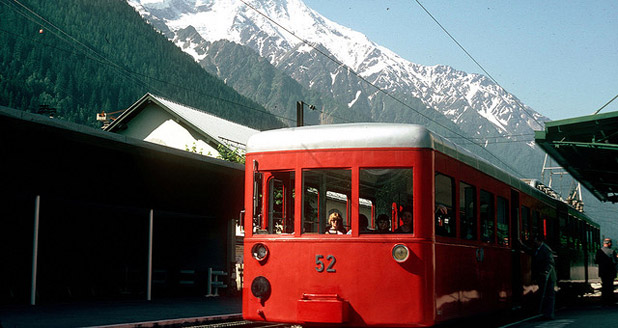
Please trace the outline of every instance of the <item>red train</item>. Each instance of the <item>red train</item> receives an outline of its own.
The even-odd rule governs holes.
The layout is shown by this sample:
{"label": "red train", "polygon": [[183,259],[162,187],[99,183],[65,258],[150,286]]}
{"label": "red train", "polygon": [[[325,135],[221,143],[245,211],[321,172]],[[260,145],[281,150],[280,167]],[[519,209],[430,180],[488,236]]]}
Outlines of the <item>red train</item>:
{"label": "red train", "polygon": [[245,256],[243,302],[243,317],[248,320],[294,323],[307,325],[376,326],[428,326],[458,318],[530,304],[537,288],[531,281],[531,257],[513,245],[514,238],[525,242],[533,233],[542,233],[551,247],[558,253],[557,266],[561,287],[585,286],[596,274],[592,256],[599,245],[599,226],[568,205],[545,194],[524,181],[515,178],[419,125],[366,123],[301,127],[268,131],[257,134],[249,140],[246,157],[245,220]]}

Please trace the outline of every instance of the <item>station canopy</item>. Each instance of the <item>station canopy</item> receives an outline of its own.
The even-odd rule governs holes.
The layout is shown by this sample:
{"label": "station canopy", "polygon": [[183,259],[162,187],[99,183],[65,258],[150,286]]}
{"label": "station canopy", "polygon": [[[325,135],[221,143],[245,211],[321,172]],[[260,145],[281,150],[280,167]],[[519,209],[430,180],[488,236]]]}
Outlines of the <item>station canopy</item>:
{"label": "station canopy", "polygon": [[535,142],[561,166],[600,200],[605,201],[618,202],[618,112],[583,116],[577,118],[546,122],[544,131],[535,131]]}

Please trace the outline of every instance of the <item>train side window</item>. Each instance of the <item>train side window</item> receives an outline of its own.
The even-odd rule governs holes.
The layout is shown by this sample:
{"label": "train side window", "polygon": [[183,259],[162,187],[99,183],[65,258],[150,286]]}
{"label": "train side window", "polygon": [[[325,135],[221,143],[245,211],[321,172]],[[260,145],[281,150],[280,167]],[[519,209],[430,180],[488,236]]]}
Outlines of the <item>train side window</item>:
{"label": "train side window", "polygon": [[[409,168],[403,169],[379,168],[373,168],[369,169],[360,169],[359,174],[359,213],[365,215],[369,220],[369,228],[364,231],[362,229],[359,233],[390,233],[395,230],[398,213],[398,208],[412,207],[413,175],[413,169]],[[381,223],[377,221],[386,221],[388,224]]]}
{"label": "train side window", "polygon": [[460,182],[460,206],[461,238],[468,240],[476,240],[477,223],[476,216],[476,188],[463,182]]}
{"label": "train side window", "polygon": [[531,232],[532,236],[539,235],[543,234],[542,233],[542,229],[541,231],[540,226],[539,212],[537,211],[532,211],[531,214],[532,214],[531,219]]}
{"label": "train side window", "polygon": [[507,246],[510,244],[509,237],[509,221],[508,219],[509,207],[507,199],[501,197],[497,197],[497,236],[498,240],[497,241],[499,245]]}
{"label": "train side window", "polygon": [[563,212],[559,212],[559,218],[558,216],[559,226],[559,241],[561,245],[561,246],[566,248],[568,245],[568,241],[567,220],[567,214]]}
{"label": "train side window", "polygon": [[452,237],[455,237],[456,233],[456,220],[454,215],[453,206],[454,208],[455,186],[454,179],[448,176],[438,173],[435,176],[435,231],[436,235]]}
{"label": "train side window", "polygon": [[[254,211],[256,215],[254,219],[253,232],[257,234],[276,234],[293,233],[294,229],[294,177],[295,175],[293,171],[287,172],[262,172],[256,175],[254,185]],[[262,190],[263,181],[266,186],[264,190]],[[264,211],[264,216],[261,212]]]}
{"label": "train side window", "polygon": [[303,233],[324,233],[328,224],[328,217],[332,212],[337,211],[343,219],[343,225],[348,231],[350,226],[349,215],[351,188],[351,170],[337,169],[320,169],[318,170],[304,170],[302,174],[303,195],[302,202]]}
{"label": "train side window", "polygon": [[268,231],[264,229],[265,225],[263,222],[263,215],[262,211],[263,199],[262,195],[263,191],[262,188],[264,176],[264,173],[257,172],[257,163],[258,162],[254,161],[253,186],[253,204],[252,233],[265,233]]}
{"label": "train side window", "polygon": [[530,222],[530,210],[531,209],[526,206],[522,206],[521,209],[522,231],[522,237],[523,241],[529,241],[531,237]]}
{"label": "train side window", "polygon": [[480,221],[481,237],[481,241],[488,243],[494,243],[495,238],[494,229],[495,214],[494,207],[494,195],[491,193],[481,189],[480,194]]}

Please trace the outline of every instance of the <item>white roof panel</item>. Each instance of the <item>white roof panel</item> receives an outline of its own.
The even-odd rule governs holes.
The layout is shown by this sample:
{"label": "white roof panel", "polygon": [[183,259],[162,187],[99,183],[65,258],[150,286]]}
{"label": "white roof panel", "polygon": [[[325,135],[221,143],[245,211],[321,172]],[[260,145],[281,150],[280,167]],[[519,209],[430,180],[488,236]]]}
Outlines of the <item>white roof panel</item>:
{"label": "white roof panel", "polygon": [[353,123],[349,124],[338,124],[298,127],[265,131],[251,137],[247,146],[247,152],[263,152],[287,150],[322,149],[361,148],[430,148],[435,149],[437,144],[450,148],[456,149],[455,145],[421,125],[405,124],[370,123]]}

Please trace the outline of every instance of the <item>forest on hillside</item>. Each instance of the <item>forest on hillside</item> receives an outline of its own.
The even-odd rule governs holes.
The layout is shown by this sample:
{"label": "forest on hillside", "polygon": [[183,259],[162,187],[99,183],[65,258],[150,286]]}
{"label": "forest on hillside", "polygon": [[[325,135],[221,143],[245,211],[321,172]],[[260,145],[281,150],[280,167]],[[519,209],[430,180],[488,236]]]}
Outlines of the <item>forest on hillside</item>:
{"label": "forest on hillside", "polygon": [[95,114],[104,111],[108,113],[124,110],[148,92],[190,106],[209,112],[220,117],[262,130],[283,126],[282,121],[268,112],[260,105],[240,95],[221,81],[204,70],[190,57],[154,30],[124,0],[67,0],[63,1],[27,0],[18,1],[0,0],[0,105],[36,113],[48,108],[56,109],[54,117],[90,126],[98,126]]}

